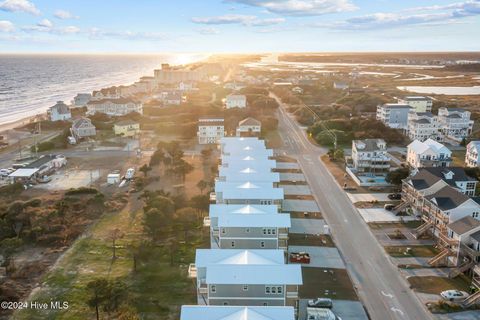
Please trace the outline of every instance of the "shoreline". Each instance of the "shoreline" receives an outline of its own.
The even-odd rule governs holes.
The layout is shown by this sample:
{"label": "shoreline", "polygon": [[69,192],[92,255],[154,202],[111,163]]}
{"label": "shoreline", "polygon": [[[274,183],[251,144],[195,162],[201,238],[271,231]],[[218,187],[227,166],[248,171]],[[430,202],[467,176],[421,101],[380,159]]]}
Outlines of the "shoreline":
{"label": "shoreline", "polygon": [[11,122],[5,123],[0,124],[0,135],[2,135],[9,131],[18,129],[19,128],[31,122],[40,115],[44,115],[43,114],[40,114],[36,115],[30,116],[20,119]]}

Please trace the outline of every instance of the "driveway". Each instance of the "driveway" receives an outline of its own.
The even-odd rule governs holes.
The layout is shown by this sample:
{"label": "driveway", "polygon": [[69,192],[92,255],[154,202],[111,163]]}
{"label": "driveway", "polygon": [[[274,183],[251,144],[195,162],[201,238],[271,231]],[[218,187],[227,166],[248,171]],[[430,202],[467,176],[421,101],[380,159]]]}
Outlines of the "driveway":
{"label": "driveway", "polygon": [[311,195],[311,192],[309,187],[307,186],[309,185],[280,185],[279,187],[284,189],[284,194],[287,195],[296,195],[300,196],[307,195]]}
{"label": "driveway", "polygon": [[382,208],[372,208],[368,209],[357,209],[360,214],[366,223],[373,222],[389,222],[408,221],[415,220],[415,217],[407,216],[403,216],[403,217],[395,215],[391,212]]}
{"label": "driveway", "polygon": [[401,272],[406,278],[414,276],[419,277],[444,277],[448,278],[449,274],[449,272],[453,269],[451,268],[420,268],[416,269],[400,269]]}
{"label": "driveway", "polygon": [[314,200],[297,200],[285,199],[287,200],[283,200],[283,206],[282,208],[284,212],[320,212],[320,211],[317,204]]}
{"label": "driveway", "polygon": [[291,227],[289,230],[290,233],[303,234],[326,234],[325,227],[327,225],[323,219],[297,219],[293,218],[295,219],[291,219]]}
{"label": "driveway", "polygon": [[352,202],[353,203],[359,202],[362,201],[364,202],[377,201],[381,202],[390,201],[390,199],[388,199],[388,193],[361,193],[357,194],[351,193],[347,193],[347,195]]}
{"label": "driveway", "polygon": [[276,163],[276,167],[277,169],[292,170],[298,170],[300,169],[298,164],[297,163],[289,162],[278,162]]}
{"label": "driveway", "polygon": [[285,173],[281,172],[280,175],[280,181],[284,181],[299,182],[305,182],[305,176],[301,173]]}
{"label": "driveway", "polygon": [[[343,320],[367,320],[369,319],[361,303],[357,301],[343,300],[333,300],[333,306],[332,311]],[[299,304],[299,315],[298,320],[306,320],[307,315],[306,311],[308,300],[306,299],[300,299]]]}
{"label": "driveway", "polygon": [[345,265],[341,257],[337,248],[326,247],[310,246],[288,246],[288,252],[306,252],[310,254],[310,264],[302,264],[302,266],[307,267],[332,268],[335,269],[345,269]]}

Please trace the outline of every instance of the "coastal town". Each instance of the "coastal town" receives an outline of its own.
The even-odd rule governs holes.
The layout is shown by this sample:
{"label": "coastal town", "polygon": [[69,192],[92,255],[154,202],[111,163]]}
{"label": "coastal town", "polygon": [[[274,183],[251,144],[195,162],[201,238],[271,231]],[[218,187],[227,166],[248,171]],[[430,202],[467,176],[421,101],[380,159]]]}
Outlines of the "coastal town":
{"label": "coastal town", "polygon": [[[164,64],[135,83],[78,93],[71,101],[56,101],[43,113],[0,128],[0,301],[68,304],[65,309],[7,308],[0,310],[0,319],[106,319],[255,320],[480,319],[480,95],[455,92],[456,87],[478,88],[480,55],[462,53],[432,54],[382,54],[337,55],[289,54],[213,55],[204,60],[182,65]],[[445,92],[423,91],[421,87],[447,88]]]}

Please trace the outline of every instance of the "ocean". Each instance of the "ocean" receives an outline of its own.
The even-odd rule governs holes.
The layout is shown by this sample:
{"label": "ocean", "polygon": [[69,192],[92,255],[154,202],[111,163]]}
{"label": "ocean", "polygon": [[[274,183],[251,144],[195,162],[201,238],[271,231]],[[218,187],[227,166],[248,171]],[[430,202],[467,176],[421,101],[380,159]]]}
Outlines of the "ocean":
{"label": "ocean", "polygon": [[133,83],[143,76],[153,76],[153,70],[159,68],[162,63],[183,64],[201,60],[208,56],[204,54],[174,54],[140,55],[20,55],[1,54],[0,59],[0,125],[12,122],[44,112],[57,101],[63,100],[68,104],[77,93],[90,93],[101,88],[114,85],[127,85]]}

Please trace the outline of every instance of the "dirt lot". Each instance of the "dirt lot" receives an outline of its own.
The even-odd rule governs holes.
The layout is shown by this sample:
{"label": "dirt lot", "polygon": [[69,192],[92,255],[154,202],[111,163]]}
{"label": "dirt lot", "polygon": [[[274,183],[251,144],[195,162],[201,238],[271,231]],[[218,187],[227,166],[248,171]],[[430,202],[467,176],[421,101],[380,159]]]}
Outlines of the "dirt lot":
{"label": "dirt lot", "polygon": [[441,291],[455,289],[464,291],[468,292],[471,281],[465,276],[462,275],[452,279],[441,277],[427,276],[429,277],[410,277],[407,279],[410,284],[412,289],[421,292],[435,294],[439,294]]}
{"label": "dirt lot", "polygon": [[289,237],[288,244],[292,246],[316,246],[331,247],[335,247],[335,244],[333,242],[332,238],[328,235],[311,235],[293,234],[289,234]]}

